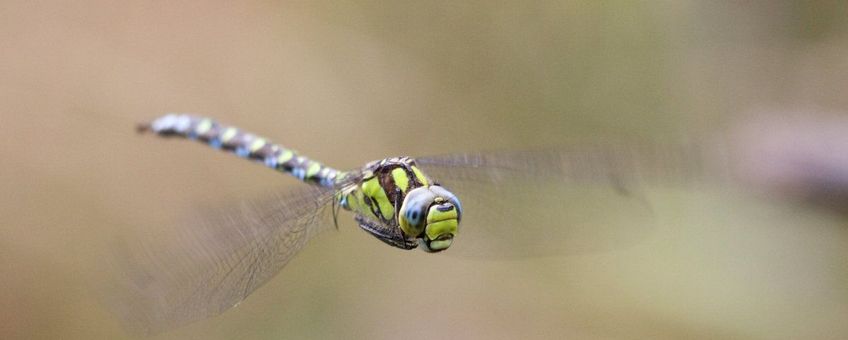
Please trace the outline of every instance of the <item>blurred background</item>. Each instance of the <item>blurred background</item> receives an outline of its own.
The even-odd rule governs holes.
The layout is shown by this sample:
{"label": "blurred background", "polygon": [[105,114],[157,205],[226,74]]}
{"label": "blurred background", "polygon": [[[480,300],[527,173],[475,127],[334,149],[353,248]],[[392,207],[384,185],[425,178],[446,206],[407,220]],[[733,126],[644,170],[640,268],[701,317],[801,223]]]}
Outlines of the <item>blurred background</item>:
{"label": "blurred background", "polygon": [[[552,146],[592,135],[675,136],[726,130],[744,115],[771,113],[770,119],[832,117],[848,110],[848,6],[842,1],[692,2],[688,1],[394,2],[371,1],[241,2],[92,1],[54,2],[5,0],[0,5],[0,189],[0,339],[129,338],[113,315],[99,303],[92,281],[105,280],[102,245],[129,228],[168,229],[161,222],[197,205],[301,184],[293,179],[189,142],[167,141],[134,133],[134,125],[168,112],[197,112],[250,130],[340,168],[353,168],[380,157]],[[759,199],[704,190],[661,188],[651,192],[652,229],[632,245],[586,253],[492,261],[400,251],[380,244],[347,221],[340,230],[317,237],[273,280],[226,314],[156,336],[161,339],[304,338],[805,338],[845,338],[848,334],[848,237],[844,216],[788,200]],[[629,212],[610,207],[609,214]]]}

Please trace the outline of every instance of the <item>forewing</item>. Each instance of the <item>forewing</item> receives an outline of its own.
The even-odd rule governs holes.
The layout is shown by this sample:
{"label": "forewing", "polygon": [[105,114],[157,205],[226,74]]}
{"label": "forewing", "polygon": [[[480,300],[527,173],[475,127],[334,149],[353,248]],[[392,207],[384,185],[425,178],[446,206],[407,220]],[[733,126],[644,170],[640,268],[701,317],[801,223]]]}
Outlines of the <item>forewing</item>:
{"label": "forewing", "polygon": [[432,173],[433,177],[441,177],[445,179],[494,183],[520,178],[525,181],[617,184],[635,180],[670,183],[687,183],[692,181],[726,179],[729,169],[727,148],[721,144],[707,139],[699,139],[687,142],[653,141],[618,141],[588,142],[568,147],[523,151],[482,152],[445,155],[415,158],[419,165]]}
{"label": "forewing", "polygon": [[332,224],[327,209],[334,195],[333,190],[312,187],[238,204],[214,211],[203,209],[171,237],[155,240],[144,235],[130,239],[123,239],[115,257],[118,280],[116,286],[112,287],[109,302],[125,321],[128,328],[136,332],[147,334],[155,333],[218,314],[236,305],[278,273],[309,239]]}
{"label": "forewing", "polygon": [[564,148],[526,151],[490,152],[459,154],[417,158],[418,165],[436,181],[458,196],[463,205],[463,219],[457,239],[447,253],[487,258],[508,258],[580,253],[615,249],[632,245],[650,235],[655,217],[648,199],[645,185],[651,183],[683,184],[715,179],[724,180],[727,175],[722,155],[700,143],[646,143],[605,141]]}

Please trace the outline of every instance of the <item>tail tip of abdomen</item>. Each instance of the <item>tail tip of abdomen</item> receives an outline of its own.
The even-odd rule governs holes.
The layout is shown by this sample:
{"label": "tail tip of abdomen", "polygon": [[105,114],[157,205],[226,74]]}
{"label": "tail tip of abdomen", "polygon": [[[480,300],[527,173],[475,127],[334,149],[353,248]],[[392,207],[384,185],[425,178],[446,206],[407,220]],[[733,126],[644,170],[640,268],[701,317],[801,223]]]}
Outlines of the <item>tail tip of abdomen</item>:
{"label": "tail tip of abdomen", "polygon": [[175,132],[183,132],[188,129],[191,123],[191,116],[186,114],[168,113],[150,122],[140,123],[136,125],[136,131],[139,133],[144,133],[150,131],[157,133],[161,133],[165,131],[172,130]]}
{"label": "tail tip of abdomen", "polygon": [[144,123],[137,123],[135,127],[136,132],[140,134],[146,133],[152,130],[151,125],[151,124],[146,122]]}

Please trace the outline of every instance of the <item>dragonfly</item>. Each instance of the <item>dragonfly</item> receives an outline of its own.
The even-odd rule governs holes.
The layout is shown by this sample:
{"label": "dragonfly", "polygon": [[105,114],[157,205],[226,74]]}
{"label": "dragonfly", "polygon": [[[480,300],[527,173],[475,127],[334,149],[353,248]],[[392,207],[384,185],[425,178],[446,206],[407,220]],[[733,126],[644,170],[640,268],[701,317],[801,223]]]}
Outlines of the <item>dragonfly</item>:
{"label": "dragonfly", "polygon": [[[509,254],[511,249],[523,249],[539,245],[541,255],[566,249],[568,245],[547,241],[553,230],[545,226],[545,216],[528,216],[512,205],[531,204],[558,200],[556,193],[544,190],[553,182],[584,183],[603,183],[615,195],[634,199],[634,183],[650,178],[683,179],[711,169],[704,162],[704,152],[694,147],[668,148],[659,144],[599,143],[570,148],[449,154],[425,157],[391,157],[370,162],[358,169],[343,171],[328,166],[250,132],[198,115],[173,113],[138,126],[139,132],[198,141],[291,176],[309,185],[202,214],[191,220],[186,233],[166,246],[152,250],[143,248],[132,254],[122,254],[126,292],[117,307],[131,329],[144,333],[156,333],[219,314],[235,306],[273,277],[318,233],[338,225],[342,213],[351,213],[357,225],[364,231],[389,246],[404,250],[420,249],[428,253],[461,253],[478,245],[495,249],[492,253]],[[465,211],[464,201],[475,203],[468,205],[482,211]]]}

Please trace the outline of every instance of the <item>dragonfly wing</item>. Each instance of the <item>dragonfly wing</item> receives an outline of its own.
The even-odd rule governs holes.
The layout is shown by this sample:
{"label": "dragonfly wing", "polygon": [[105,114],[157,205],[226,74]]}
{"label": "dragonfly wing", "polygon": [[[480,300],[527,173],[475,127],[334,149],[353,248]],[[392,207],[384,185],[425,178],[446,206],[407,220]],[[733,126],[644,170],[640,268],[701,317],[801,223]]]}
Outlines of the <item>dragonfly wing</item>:
{"label": "dragonfly wing", "polygon": [[335,195],[333,190],[321,188],[306,188],[274,196],[200,214],[173,236],[155,240],[142,236],[125,242],[116,255],[116,268],[120,274],[110,302],[122,317],[130,329],[139,333],[152,334],[221,313],[236,305],[278,273],[309,239],[332,223],[328,220],[327,207]]}
{"label": "dragonfly wing", "polygon": [[654,141],[650,142],[612,141],[581,144],[566,148],[522,151],[484,152],[446,155],[416,158],[419,165],[448,179],[466,180],[493,183],[521,178],[525,181],[622,184],[626,181],[645,180],[653,182],[689,182],[695,180],[721,179],[728,174],[727,159],[729,155],[721,144],[705,140],[682,143]]}
{"label": "dragonfly wing", "polygon": [[579,253],[615,249],[636,243],[651,234],[655,218],[643,184],[651,182],[670,182],[685,183],[712,176],[719,178],[723,174],[711,170],[720,162],[714,162],[711,150],[703,150],[692,144],[649,144],[604,142],[559,149],[527,151],[473,153],[417,158],[418,165],[436,181],[458,196],[463,205],[463,222],[455,243],[447,252],[486,258],[508,258]]}

